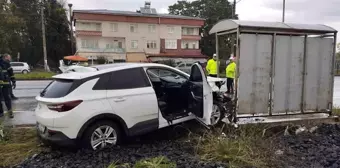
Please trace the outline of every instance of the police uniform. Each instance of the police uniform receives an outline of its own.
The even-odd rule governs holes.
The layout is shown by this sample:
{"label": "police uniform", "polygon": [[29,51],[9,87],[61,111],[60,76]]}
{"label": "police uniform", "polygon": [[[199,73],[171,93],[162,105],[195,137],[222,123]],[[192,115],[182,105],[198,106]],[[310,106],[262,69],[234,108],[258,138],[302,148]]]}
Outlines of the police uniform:
{"label": "police uniform", "polygon": [[[11,66],[9,61],[5,60],[2,58],[0,58],[0,67],[1,71],[0,76],[0,88],[1,86],[0,92],[0,96],[2,96],[4,98],[5,104],[7,108],[10,118],[13,118],[12,104],[10,96],[10,92],[11,86],[10,82],[12,82],[12,84],[15,88],[16,84],[16,83],[12,67]],[[0,107],[0,115],[4,113],[3,109],[2,104]]]}

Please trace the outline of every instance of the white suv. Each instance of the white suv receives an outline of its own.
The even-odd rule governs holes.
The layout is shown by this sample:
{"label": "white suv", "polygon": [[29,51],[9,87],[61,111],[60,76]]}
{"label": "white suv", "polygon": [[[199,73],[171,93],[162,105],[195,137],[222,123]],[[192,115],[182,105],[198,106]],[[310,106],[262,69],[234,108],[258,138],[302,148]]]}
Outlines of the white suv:
{"label": "white suv", "polygon": [[212,125],[213,105],[212,90],[208,83],[202,67],[198,64],[193,64],[190,76],[183,72],[174,68],[165,65],[148,63],[142,64],[124,63],[120,63],[101,70],[98,66],[99,71],[83,73],[73,72],[54,76],[54,80],[35,98],[39,101],[36,110],[37,128],[40,136],[43,140],[51,141],[56,143],[69,142],[68,140],[75,140],[85,146],[94,150],[119,143],[124,136],[130,136],[142,134],[148,132],[193,119],[196,119],[207,126]]}

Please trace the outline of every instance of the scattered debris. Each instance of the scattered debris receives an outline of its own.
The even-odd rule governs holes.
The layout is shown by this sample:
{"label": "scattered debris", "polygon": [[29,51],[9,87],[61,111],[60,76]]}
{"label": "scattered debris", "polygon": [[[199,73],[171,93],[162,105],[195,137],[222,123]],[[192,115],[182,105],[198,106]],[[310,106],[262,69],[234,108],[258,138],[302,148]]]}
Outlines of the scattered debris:
{"label": "scattered debris", "polygon": [[310,134],[311,133],[314,133],[318,128],[318,126],[315,126],[309,129]]}
{"label": "scattered debris", "polygon": [[277,150],[275,153],[275,155],[283,155],[285,153],[281,150]]}
{"label": "scattered debris", "polygon": [[301,127],[299,128],[295,131],[296,136],[297,135],[301,133],[306,131],[308,129],[305,127]]}

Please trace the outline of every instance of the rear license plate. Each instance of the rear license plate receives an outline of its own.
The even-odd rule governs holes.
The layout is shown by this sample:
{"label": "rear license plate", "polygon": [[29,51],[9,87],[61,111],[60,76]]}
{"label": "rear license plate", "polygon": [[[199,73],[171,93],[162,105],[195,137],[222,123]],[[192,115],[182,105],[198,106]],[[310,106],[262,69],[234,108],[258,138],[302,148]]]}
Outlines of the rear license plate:
{"label": "rear license plate", "polygon": [[42,133],[44,133],[46,129],[46,127],[40,124],[38,124],[38,130]]}

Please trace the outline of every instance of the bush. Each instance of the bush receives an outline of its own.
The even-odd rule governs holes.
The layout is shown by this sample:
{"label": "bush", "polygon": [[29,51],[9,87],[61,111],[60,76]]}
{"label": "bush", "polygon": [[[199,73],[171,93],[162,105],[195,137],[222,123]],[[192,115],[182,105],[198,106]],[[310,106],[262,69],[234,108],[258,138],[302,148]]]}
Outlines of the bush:
{"label": "bush", "polygon": [[105,57],[101,56],[102,57],[98,57],[97,60],[97,64],[104,64],[108,61],[107,60]]}

